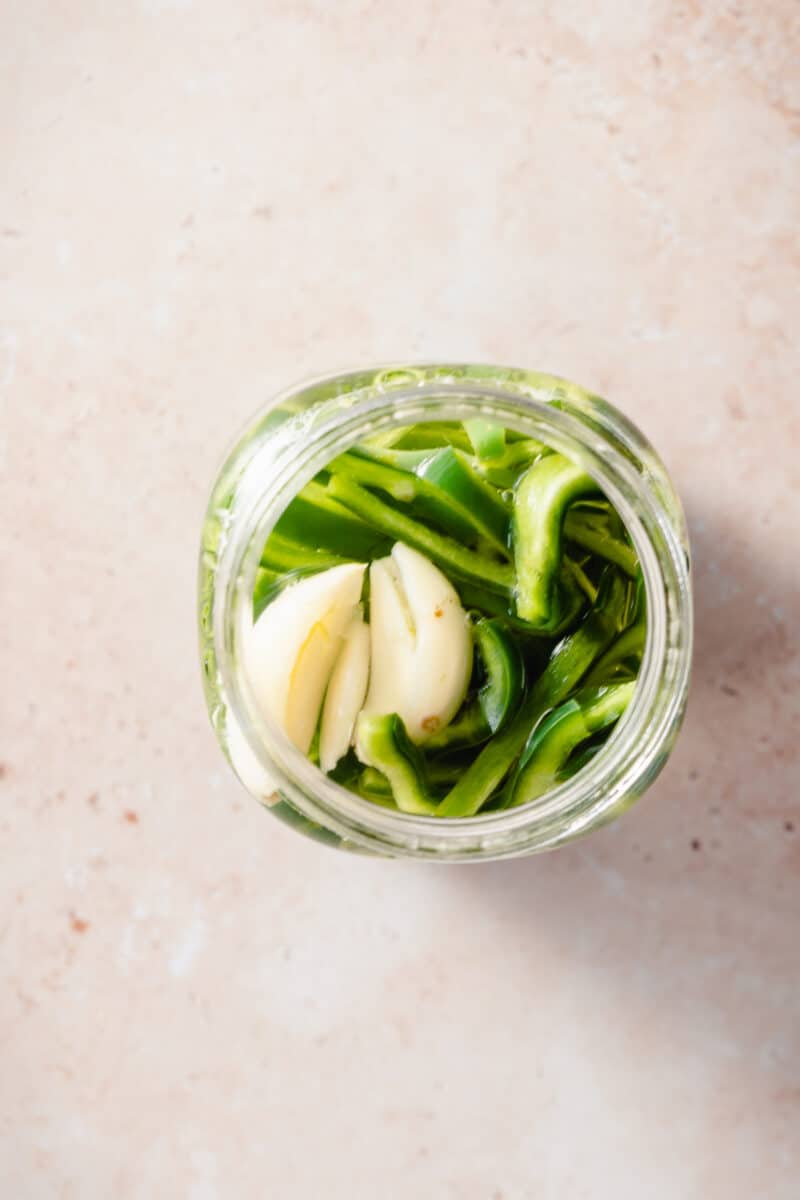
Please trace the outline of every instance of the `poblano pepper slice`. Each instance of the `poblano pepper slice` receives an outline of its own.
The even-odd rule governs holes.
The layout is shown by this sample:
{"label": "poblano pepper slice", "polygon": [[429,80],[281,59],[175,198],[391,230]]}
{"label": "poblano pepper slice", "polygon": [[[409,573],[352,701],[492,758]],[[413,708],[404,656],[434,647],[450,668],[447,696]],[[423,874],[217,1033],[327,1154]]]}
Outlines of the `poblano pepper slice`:
{"label": "poblano pepper slice", "polygon": [[402,720],[397,714],[373,715],[362,713],[357,720],[355,740],[357,753],[362,762],[378,770],[388,779],[395,804],[403,812],[415,815],[435,815],[436,807],[430,798],[423,759],[417,747],[410,741]]}
{"label": "poblano pepper slice", "polygon": [[274,535],[311,548],[328,550],[346,558],[361,560],[380,555],[387,541],[367,524],[330,496],[323,485],[312,480],[293,498],[274,526]]}
{"label": "poblano pepper slice", "polygon": [[595,734],[615,723],[623,714],[633,695],[636,683],[632,681],[593,688],[584,688],[545,716],[536,726],[530,735],[520,757],[511,789],[510,804],[516,806],[531,802],[557,786],[560,781],[559,776],[574,751]]}
{"label": "poblano pepper slice", "polygon": [[559,576],[562,564],[563,526],[569,504],[581,497],[598,492],[598,485],[581,467],[559,454],[551,454],[535,462],[524,475],[517,488],[514,500],[513,537],[516,571],[516,604],[519,615],[534,626],[546,629],[551,626],[565,604],[562,581]]}

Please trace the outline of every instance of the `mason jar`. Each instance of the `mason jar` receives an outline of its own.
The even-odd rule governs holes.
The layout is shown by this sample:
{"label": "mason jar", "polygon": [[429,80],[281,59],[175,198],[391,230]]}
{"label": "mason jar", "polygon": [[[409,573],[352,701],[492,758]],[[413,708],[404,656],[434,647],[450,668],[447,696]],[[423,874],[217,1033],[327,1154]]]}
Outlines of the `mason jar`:
{"label": "mason jar", "polygon": [[[315,839],[353,851],[453,862],[511,857],[554,848],[596,828],[625,811],[657,776],[672,749],[685,708],[690,673],[692,628],[689,544],[681,505],[661,459],[640,431],[613,405],[565,380],[531,371],[480,365],[435,364],[358,370],[314,380],[269,401],[255,416],[227,456],[213,486],[203,525],[199,575],[200,651],[207,707],[217,738],[239,780],[270,814]],[[634,697],[601,751],[575,776],[528,805],[456,819],[414,816],[373,804],[328,778],[258,709],[243,661],[242,648],[251,620],[255,577],[265,540],[287,504],[325,465],[357,442],[402,424],[465,420],[479,416],[551,446],[587,471],[618,510],[638,553],[646,591],[648,632]]]}

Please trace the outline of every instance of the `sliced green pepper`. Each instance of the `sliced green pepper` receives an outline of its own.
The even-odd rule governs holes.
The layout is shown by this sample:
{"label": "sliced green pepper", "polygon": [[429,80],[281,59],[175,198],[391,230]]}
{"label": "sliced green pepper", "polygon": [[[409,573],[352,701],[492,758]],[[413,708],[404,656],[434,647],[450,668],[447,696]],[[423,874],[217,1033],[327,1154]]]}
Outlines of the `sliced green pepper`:
{"label": "sliced green pepper", "polygon": [[451,445],[468,452],[471,448],[471,443],[462,426],[447,423],[435,422],[426,422],[407,427],[393,444],[398,449],[427,449],[444,446]]}
{"label": "sliced green pepper", "polygon": [[525,668],[518,644],[500,620],[485,618],[475,624],[473,631],[485,678],[478,694],[480,708],[491,732],[496,733],[506,725],[517,709],[524,690],[525,678]]}
{"label": "sliced green pepper", "polygon": [[513,522],[515,559],[517,574],[516,602],[519,615],[537,627],[548,628],[564,605],[564,598],[559,575],[562,562],[563,526],[567,508],[574,500],[597,491],[599,485],[576,464],[559,454],[551,454],[535,462],[524,475],[515,493]]}
{"label": "sliced green pepper", "polygon": [[514,489],[518,483],[521,475],[536,460],[552,452],[542,443],[533,439],[523,437],[506,445],[503,455],[493,460],[479,462],[479,468],[484,478],[493,485],[502,489]]}
{"label": "sliced green pepper", "polygon": [[426,753],[435,753],[439,751],[475,746],[488,739],[492,732],[479,702],[476,697],[448,724],[426,739],[424,745]]}
{"label": "sliced green pepper", "polygon": [[419,465],[436,453],[438,448],[431,448],[412,450],[399,450],[379,446],[370,441],[358,444],[352,448],[351,452],[403,471],[415,472]]}
{"label": "sliced green pepper", "polygon": [[596,606],[590,610],[579,627],[556,645],[542,674],[530,690],[514,719],[484,747],[436,811],[440,817],[462,817],[475,815],[490,798],[506,776],[523,748],[534,724],[548,709],[563,701],[586,673],[595,659],[607,648],[618,630],[625,598],[625,587],[617,573],[607,569],[601,582]]}
{"label": "sliced green pepper", "polygon": [[376,534],[372,528],[331,497],[320,483],[312,481],[297,494],[281,515],[274,528],[274,533],[297,543],[329,550],[355,560],[362,561],[383,551],[385,540]]}
{"label": "sliced green pepper", "polygon": [[511,792],[511,805],[516,806],[530,802],[555,787],[573,751],[595,734],[616,722],[624,712],[633,694],[636,682],[628,682],[597,688],[584,688],[570,699],[561,704],[541,720],[531,734],[521,755]]}
{"label": "sliced green pepper", "polygon": [[514,585],[514,572],[512,566],[491,559],[486,555],[468,549],[452,538],[436,533],[420,523],[391,507],[342,474],[334,473],[327,486],[332,495],[380,531],[415,548],[456,577],[477,583],[486,588],[511,596]]}
{"label": "sliced green pepper", "polygon": [[466,513],[480,535],[493,549],[508,557],[510,511],[508,506],[494,487],[486,482],[471,465],[467,456],[451,447],[442,449],[422,462],[417,469],[417,476],[438,492],[447,496]]}
{"label": "sliced green pepper", "polygon": [[261,556],[261,567],[277,572],[284,573],[307,569],[322,570],[345,563],[348,559],[324,550],[316,549],[312,546],[297,543],[292,540],[273,532],[268,538]]}
{"label": "sliced green pepper", "polygon": [[416,815],[435,815],[437,806],[430,800],[423,759],[418,749],[409,739],[403,721],[397,714],[373,715],[362,713],[357,720],[355,740],[358,754],[364,763],[377,769],[389,780],[395,804],[403,812]]}
{"label": "sliced green pepper", "polygon": [[[598,685],[609,682],[621,674],[636,675],[646,639],[646,630],[644,625],[635,625],[624,631],[612,644],[606,653],[600,657],[587,678],[587,684]],[[634,664],[629,668],[625,667],[628,662]]]}
{"label": "sliced green pepper", "polygon": [[[432,790],[443,789],[448,790],[463,772],[463,764],[448,762],[441,760],[427,763],[425,773],[426,781]],[[367,797],[380,796],[391,801],[394,806],[392,786],[387,776],[375,767],[365,767],[356,782],[362,795],[367,793]]]}
{"label": "sliced green pepper", "polygon": [[[430,480],[423,474],[429,463],[435,462],[441,454],[450,455],[456,453],[450,448],[445,448],[424,460],[419,469],[419,475],[390,466],[371,457],[364,457],[353,450],[331,463],[330,471],[335,474],[341,473],[358,484],[383,491],[394,500],[404,504],[413,504],[417,515],[435,522],[445,533],[467,544],[473,543],[486,532],[484,526],[470,506],[469,502],[452,489],[441,486],[437,480]],[[497,548],[507,554],[507,542],[498,540]]]}
{"label": "sliced green pepper", "polygon": [[567,570],[572,576],[576,584],[587,598],[590,603],[594,603],[597,595],[597,588],[592,582],[584,570],[583,565],[565,555],[564,560],[564,564]]}
{"label": "sliced green pepper", "polygon": [[579,546],[618,566],[627,574],[632,577],[636,575],[638,568],[638,558],[634,549],[620,538],[612,535],[607,515],[587,510],[573,509],[566,516],[564,523],[564,537]]}
{"label": "sliced green pepper", "polygon": [[623,621],[623,630],[603,655],[597,660],[586,679],[586,685],[597,685],[608,683],[622,675],[637,676],[645,646],[647,629],[646,618],[646,598],[643,580],[640,574],[635,584],[629,582]]}
{"label": "sliced green pepper", "polygon": [[479,418],[463,421],[464,427],[476,456],[483,461],[489,461],[503,457],[506,446],[506,431],[502,425]]}
{"label": "sliced green pepper", "polygon": [[[510,603],[507,596],[500,592],[493,592],[475,583],[459,580],[455,583],[463,604],[466,608],[480,610],[493,616],[501,618],[510,628],[528,636],[543,640],[549,640],[560,635],[578,616],[583,603],[580,592],[572,579],[565,578],[565,588],[572,597],[573,604],[570,610],[563,614],[559,626],[551,630],[544,630],[536,628],[520,618]],[[565,577],[569,574],[565,568]]]}

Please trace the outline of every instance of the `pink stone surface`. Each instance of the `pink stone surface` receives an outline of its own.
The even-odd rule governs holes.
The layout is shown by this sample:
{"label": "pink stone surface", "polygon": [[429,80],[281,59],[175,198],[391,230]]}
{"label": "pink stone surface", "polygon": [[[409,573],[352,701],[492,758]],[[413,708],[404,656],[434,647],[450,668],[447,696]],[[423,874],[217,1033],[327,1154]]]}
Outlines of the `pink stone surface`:
{"label": "pink stone surface", "polygon": [[[800,775],[798,764],[800,455],[800,10],[795,0],[460,2],[142,0],[128,4],[26,0],[0,15],[0,219],[1,655],[0,1194],[4,1199],[371,1200],[795,1200],[800,1193]],[[615,399],[659,445],[685,499],[694,546],[698,645],[688,722],[670,764],[646,800],[620,823],[558,854],[507,865],[448,868],[352,859],[304,841],[262,813],[229,776],[206,722],[195,655],[195,553],[207,485],[230,437],[264,397],[307,374],[374,360],[444,358],[520,363],[564,374]]]}

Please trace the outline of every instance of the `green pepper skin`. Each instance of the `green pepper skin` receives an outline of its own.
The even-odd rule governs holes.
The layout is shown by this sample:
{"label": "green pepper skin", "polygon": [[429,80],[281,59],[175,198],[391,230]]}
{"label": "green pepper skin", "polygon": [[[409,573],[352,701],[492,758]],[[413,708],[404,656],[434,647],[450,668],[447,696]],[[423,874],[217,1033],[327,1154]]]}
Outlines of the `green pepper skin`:
{"label": "green pepper skin", "polygon": [[466,513],[481,537],[495,550],[504,555],[508,556],[509,528],[509,508],[495,488],[484,480],[472,467],[467,456],[450,446],[439,451],[419,465],[416,474],[439,492],[447,496]]}
{"label": "green pepper skin", "polygon": [[[360,793],[370,799],[379,797],[390,806],[396,808],[393,797],[392,787],[387,776],[374,767],[364,767],[354,784]],[[442,760],[426,764],[426,780],[432,791],[439,789],[448,790],[463,772],[463,765],[447,762]]]}
{"label": "green pepper skin", "polygon": [[620,538],[612,535],[606,514],[575,509],[567,513],[564,523],[564,537],[584,549],[618,566],[630,577],[635,577],[638,570],[638,558],[634,549]]}
{"label": "green pepper skin", "polygon": [[412,467],[396,465],[400,452],[381,452],[365,453],[357,447],[334,461],[328,469],[333,473],[340,472],[362,486],[383,491],[395,501],[414,506],[415,515],[432,520],[446,533],[468,544],[484,540],[496,554],[509,558],[509,508],[495,488],[488,484],[472,466],[467,456],[450,446],[426,452]]}
{"label": "green pepper skin", "polygon": [[515,807],[535,800],[556,786],[571,754],[583,743],[597,733],[613,724],[621,717],[632,697],[635,687],[634,681],[597,688],[584,688],[545,716],[533,730],[522,752],[511,789],[510,805]]}
{"label": "green pepper skin", "polygon": [[635,677],[638,673],[645,647],[647,630],[646,617],[646,596],[641,573],[635,583],[629,583],[625,609],[622,620],[621,632],[605,653],[597,661],[584,682],[588,685],[598,685],[627,677]]}
{"label": "green pepper skin", "polygon": [[274,572],[285,573],[299,571],[320,571],[335,566],[341,565],[350,560],[325,550],[298,543],[273,532],[267,540],[260,561],[261,567]]}
{"label": "green pepper skin", "polygon": [[576,464],[559,454],[551,454],[535,462],[524,475],[515,493],[513,520],[513,539],[517,577],[516,600],[518,615],[539,629],[551,628],[564,602],[559,577],[562,561],[563,526],[568,506],[577,499],[598,492],[598,487],[594,480]]}
{"label": "green pepper skin", "polygon": [[421,754],[408,737],[403,721],[397,714],[375,715],[361,713],[357,721],[355,742],[358,755],[362,762],[377,769],[389,780],[394,801],[400,811],[414,815],[435,815],[436,807],[431,800],[425,775],[425,766]]}
{"label": "green pepper skin", "polygon": [[312,481],[295,496],[276,522],[274,533],[291,541],[311,547],[325,549],[347,558],[362,561],[381,553],[385,542],[371,527],[334,500],[320,483]]}
{"label": "green pepper skin", "polygon": [[634,676],[638,673],[646,638],[646,629],[643,624],[632,626],[621,634],[612,644],[608,650],[597,662],[588,676],[586,682],[595,686],[609,682],[622,676]]}
{"label": "green pepper skin", "polygon": [[473,452],[480,461],[489,461],[502,458],[506,448],[506,431],[502,425],[479,418],[463,421],[465,430],[472,446]]}
{"label": "green pepper skin", "polygon": [[496,733],[506,725],[518,708],[525,687],[525,667],[519,647],[516,641],[500,620],[483,618],[476,623],[473,630],[476,645],[485,674],[485,680],[479,691],[478,701],[485,720],[491,732]]}
{"label": "green pepper skin", "polygon": [[448,724],[429,737],[425,743],[425,754],[477,746],[488,739],[492,732],[477,697],[458,715]]}
{"label": "green pepper skin", "polygon": [[468,436],[462,426],[439,422],[426,422],[407,427],[393,444],[398,449],[428,449],[450,445],[468,452],[472,447]]}

